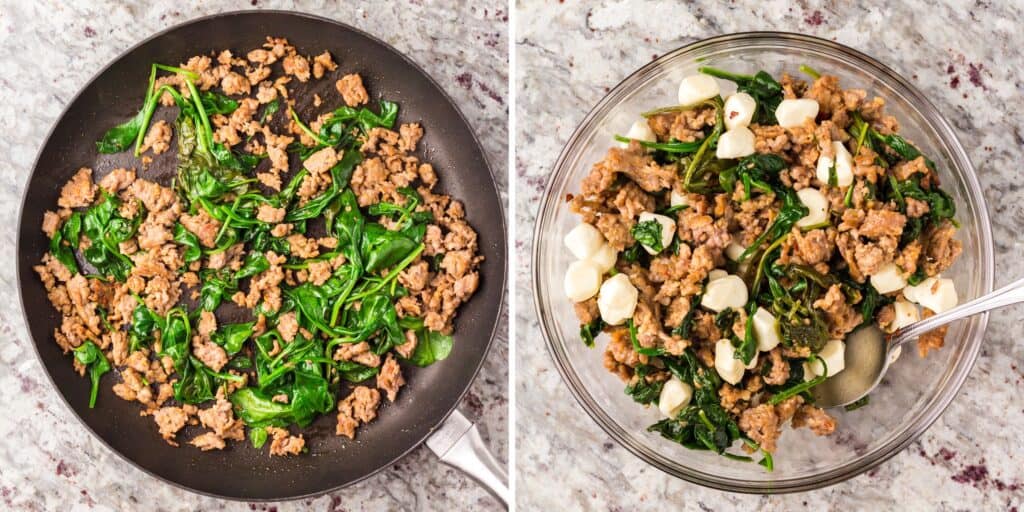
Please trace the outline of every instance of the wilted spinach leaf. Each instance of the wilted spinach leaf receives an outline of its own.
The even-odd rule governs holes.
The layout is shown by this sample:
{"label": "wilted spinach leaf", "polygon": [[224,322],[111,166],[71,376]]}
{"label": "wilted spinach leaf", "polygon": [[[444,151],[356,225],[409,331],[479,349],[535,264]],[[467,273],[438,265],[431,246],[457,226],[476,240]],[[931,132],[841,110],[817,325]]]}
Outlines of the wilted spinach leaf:
{"label": "wilted spinach leaf", "polygon": [[632,227],[630,231],[636,241],[652,250],[656,254],[662,251],[664,248],[662,240],[662,224],[656,220],[640,221]]}
{"label": "wilted spinach leaf", "polygon": [[100,380],[103,375],[112,368],[100,349],[91,341],[87,340],[74,349],[74,356],[77,361],[88,368],[90,374],[91,388],[89,406],[91,409],[95,406]]}
{"label": "wilted spinach leaf", "polygon": [[424,329],[417,333],[418,340],[416,348],[408,361],[417,366],[423,367],[428,366],[438,361],[446,359],[452,350],[453,344],[453,340],[451,336],[435,332],[428,329]]}
{"label": "wilted spinach leaf", "polygon": [[211,336],[211,340],[224,348],[229,355],[233,355],[239,352],[244,342],[252,336],[255,323],[253,322],[244,323],[224,324],[216,331]]}
{"label": "wilted spinach leaf", "polygon": [[636,368],[632,382],[625,388],[625,393],[631,397],[638,403],[643,404],[650,404],[658,401],[665,381],[648,381],[646,377],[651,373],[651,367],[647,365],[643,365]]}

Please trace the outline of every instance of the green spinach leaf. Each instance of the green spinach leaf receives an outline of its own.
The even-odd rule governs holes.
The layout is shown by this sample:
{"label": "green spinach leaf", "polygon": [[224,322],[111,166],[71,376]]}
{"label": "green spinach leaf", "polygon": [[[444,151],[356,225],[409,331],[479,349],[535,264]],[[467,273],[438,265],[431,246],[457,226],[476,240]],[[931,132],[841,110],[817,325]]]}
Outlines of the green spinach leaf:
{"label": "green spinach leaf", "polygon": [[453,344],[453,339],[451,336],[432,331],[428,329],[424,329],[417,333],[418,340],[417,345],[413,353],[407,361],[417,366],[424,367],[428,366],[438,361],[446,359],[452,350]]}
{"label": "green spinach leaf", "polygon": [[662,240],[662,224],[656,220],[640,221],[632,226],[630,231],[635,240],[639,243],[647,247],[656,254],[661,252],[664,248]]}
{"label": "green spinach leaf", "polygon": [[101,377],[112,368],[110,364],[97,345],[91,341],[87,340],[74,349],[74,356],[77,361],[88,368],[91,382],[91,388],[89,406],[92,409],[95,405]]}
{"label": "green spinach leaf", "polygon": [[603,320],[598,316],[590,324],[581,324],[580,329],[580,336],[584,343],[588,347],[594,347],[595,343],[595,339],[601,332],[604,328],[605,324]]}
{"label": "green spinach leaf", "polygon": [[664,383],[663,381],[648,381],[646,377],[653,371],[649,365],[643,365],[636,368],[632,381],[625,389],[625,393],[638,403],[645,404],[656,403],[660,396]]}

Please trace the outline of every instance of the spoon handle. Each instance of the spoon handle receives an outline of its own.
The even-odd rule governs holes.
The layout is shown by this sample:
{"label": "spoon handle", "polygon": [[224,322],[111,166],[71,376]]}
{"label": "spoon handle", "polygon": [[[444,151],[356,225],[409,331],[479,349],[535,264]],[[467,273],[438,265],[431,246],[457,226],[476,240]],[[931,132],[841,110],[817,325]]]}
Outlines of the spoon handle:
{"label": "spoon handle", "polygon": [[891,346],[895,347],[918,337],[922,334],[961,319],[1006,306],[1024,302],[1024,277],[1010,284],[981,297],[903,328],[894,333],[891,339]]}

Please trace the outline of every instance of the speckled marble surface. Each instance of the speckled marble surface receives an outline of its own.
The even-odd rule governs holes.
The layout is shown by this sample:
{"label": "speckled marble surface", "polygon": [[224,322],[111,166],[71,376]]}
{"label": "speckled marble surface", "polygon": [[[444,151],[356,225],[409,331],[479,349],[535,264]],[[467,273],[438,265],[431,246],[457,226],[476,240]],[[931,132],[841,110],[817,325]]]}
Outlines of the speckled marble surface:
{"label": "speckled marble surface", "polygon": [[[0,0],[0,87],[0,124],[7,134],[0,143],[0,257],[0,294],[7,298],[0,305],[0,403],[4,403],[0,429],[0,508],[11,510],[367,510],[499,509],[498,502],[465,476],[441,464],[422,446],[401,462],[356,486],[315,500],[251,506],[196,496],[154,479],[121,460],[92,438],[60,401],[37,363],[17,302],[14,254],[17,218],[21,195],[36,153],[46,134],[69,99],[100,67],[143,37],[191,18],[227,10],[270,8],[310,12],[342,21],[377,35],[424,67],[456,101],[480,137],[504,194],[507,171],[507,10],[504,2],[454,3],[422,1],[384,3],[316,1],[165,1],[138,3],[91,1],[72,2]],[[485,441],[500,460],[507,461],[507,335],[498,339],[479,377],[459,408],[480,425]]]}
{"label": "speckled marble surface", "polygon": [[[600,1],[585,4],[522,0],[516,6],[517,152],[516,156],[518,283],[528,283],[531,231],[543,186],[562,146],[588,110],[626,75],[655,57],[695,40],[729,32],[763,29],[796,31],[833,39],[870,54],[911,78],[951,120],[979,171],[996,240],[996,286],[1022,276],[1020,232],[1024,221],[1024,181],[1017,169],[1024,156],[1020,127],[1024,122],[1019,71],[1024,63],[1020,53],[1022,11],[1001,6],[1011,2],[759,1]],[[1024,385],[1024,346],[1016,340],[1022,308],[1011,308],[992,314],[983,351],[963,390],[941,419],[911,447],[870,473],[823,490],[776,497],[736,495],[708,489],[668,477],[620,448],[583,412],[552,365],[534,316],[530,287],[516,287],[518,340],[516,370],[521,377],[516,386],[519,509],[652,510],[671,504],[671,510],[1015,510],[1024,506],[1024,456],[1019,441],[1024,435],[1024,400],[1012,390]]]}

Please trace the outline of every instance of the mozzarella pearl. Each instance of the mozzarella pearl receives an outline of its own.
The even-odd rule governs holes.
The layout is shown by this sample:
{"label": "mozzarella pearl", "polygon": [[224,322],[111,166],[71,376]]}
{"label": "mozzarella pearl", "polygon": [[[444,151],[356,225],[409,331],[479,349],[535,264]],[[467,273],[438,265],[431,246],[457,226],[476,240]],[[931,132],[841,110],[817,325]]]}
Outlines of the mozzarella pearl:
{"label": "mozzarella pearl", "polygon": [[674,190],[672,190],[670,194],[670,206],[689,206],[689,200],[686,194],[680,193]]}
{"label": "mozzarella pearl", "polygon": [[813,380],[815,377],[814,371],[806,361],[802,363],[803,375],[803,381],[806,382]]}
{"label": "mozzarella pearl", "polygon": [[595,264],[589,261],[582,260],[571,263],[566,272],[564,280],[564,289],[567,296],[574,302],[582,302],[592,297],[597,294],[601,285],[601,272]]}
{"label": "mozzarella pearl", "polygon": [[[818,353],[818,357],[825,361],[827,367],[827,377],[835,376],[845,368],[845,343],[840,340],[830,340],[825,345]],[[815,376],[822,376],[825,372],[826,368],[823,368],[821,361],[816,359],[809,363],[810,368]]]}
{"label": "mozzarella pearl", "polygon": [[664,383],[659,398],[658,407],[662,414],[670,418],[675,418],[682,409],[691,401],[693,390],[690,385],[681,381],[674,376]]}
{"label": "mozzarella pearl", "polygon": [[693,105],[705,100],[712,98],[718,95],[720,91],[718,83],[713,77],[702,74],[696,74],[684,78],[681,82],[678,91],[678,100],[680,105]]}
{"label": "mozzarella pearl", "polygon": [[929,309],[936,313],[940,313],[953,308],[959,303],[953,280],[946,278],[931,277],[926,279],[916,286],[908,286],[903,290],[903,294],[906,299]]}
{"label": "mozzarella pearl", "polygon": [[746,285],[742,279],[735,275],[727,275],[727,276],[712,280],[707,283],[701,302],[701,305],[715,312],[720,312],[728,308],[737,309],[741,308],[747,303],[748,297],[748,293]]}
{"label": "mozzarella pearl", "polygon": [[602,274],[606,273],[614,267],[619,253],[612,247],[609,244],[605,243],[586,260],[596,265]]}
{"label": "mozzarella pearl", "polygon": [[588,258],[598,250],[605,242],[604,237],[597,228],[590,224],[586,223],[581,223],[566,234],[564,238],[564,243],[577,259],[583,260]]}
{"label": "mozzarella pearl", "polygon": [[745,250],[747,249],[738,243],[734,240],[728,244],[724,250],[726,257],[733,261],[738,261],[741,256]]}
{"label": "mozzarella pearl", "polygon": [[742,361],[735,358],[735,350],[730,340],[726,339],[720,339],[715,346],[715,367],[717,372],[722,379],[730,384],[735,385],[742,379],[745,369]]}
{"label": "mozzarella pearl", "polygon": [[609,325],[619,325],[632,317],[637,304],[638,296],[638,291],[631,283],[627,275],[619,273],[606,280],[600,287],[598,298],[598,308],[603,321]]}
{"label": "mozzarella pearl", "polygon": [[719,137],[716,150],[716,157],[720,159],[735,159],[744,157],[755,153],[755,136],[748,128],[741,126],[736,128],[728,130]]}
{"label": "mozzarella pearl", "polygon": [[891,262],[886,264],[870,277],[871,284],[880,294],[885,294],[897,291],[904,288],[907,284],[904,274],[895,263]]}
{"label": "mozzarella pearl", "polygon": [[737,265],[737,272],[740,274],[746,274],[749,268],[751,262],[750,259],[747,259]]}
{"label": "mozzarella pearl", "polygon": [[724,120],[727,130],[732,130],[738,127],[747,127],[751,122],[757,106],[755,99],[750,95],[744,92],[740,92],[731,95],[724,101]]}
{"label": "mozzarella pearl", "polygon": [[819,111],[819,104],[814,99],[784,99],[780,103],[775,112],[775,116],[780,126],[787,128],[801,127],[808,119],[815,120]]}
{"label": "mozzarella pearl", "polygon": [[816,175],[817,179],[825,184],[829,183],[831,168],[835,165],[836,185],[840,187],[846,187],[851,185],[854,179],[853,170],[853,159],[851,154],[841,142],[832,142],[835,158],[831,158],[824,155],[820,156],[817,164]]}
{"label": "mozzarella pearl", "polygon": [[[650,127],[646,120],[636,120],[631,126],[625,136],[626,138],[649,142],[656,142],[656,135]],[[620,147],[626,148],[629,144],[625,142],[620,142]]]}
{"label": "mozzarella pearl", "polygon": [[806,227],[819,225],[828,221],[828,215],[830,207],[829,201],[818,189],[810,188],[805,188],[796,192],[799,199],[808,209],[809,213],[795,223],[799,227]]}
{"label": "mozzarella pearl", "polygon": [[891,327],[892,331],[908,326],[920,320],[920,312],[915,304],[902,300],[896,300],[893,305],[895,314]]}
{"label": "mozzarella pearl", "polygon": [[714,269],[709,271],[707,276],[709,281],[714,281],[714,280],[726,277],[729,275],[727,271],[720,269]]}
{"label": "mozzarella pearl", "polygon": [[[653,220],[658,222],[661,226],[661,240],[663,249],[670,246],[676,231],[676,221],[667,216],[648,212],[639,213],[638,222],[648,222]],[[656,254],[658,252],[643,244],[644,249],[650,254]]]}
{"label": "mozzarella pearl", "polygon": [[759,307],[753,315],[753,327],[758,346],[758,351],[769,351],[778,346],[781,340],[777,320],[772,313],[761,307]]}

